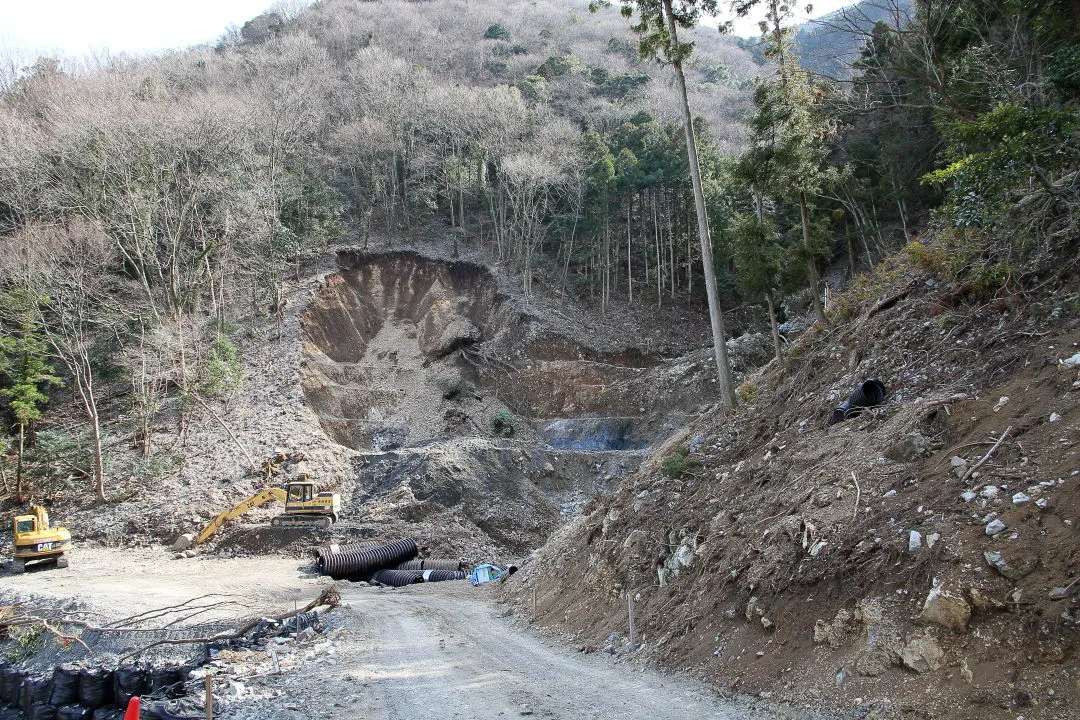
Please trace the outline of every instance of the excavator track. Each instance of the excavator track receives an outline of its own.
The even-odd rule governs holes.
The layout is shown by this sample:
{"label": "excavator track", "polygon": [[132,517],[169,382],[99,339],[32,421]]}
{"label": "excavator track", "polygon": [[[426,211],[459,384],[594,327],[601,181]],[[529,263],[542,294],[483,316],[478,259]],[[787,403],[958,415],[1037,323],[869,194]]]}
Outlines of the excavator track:
{"label": "excavator track", "polygon": [[271,519],[271,526],[276,527],[291,527],[328,528],[332,525],[333,519],[328,516],[319,516],[315,515],[309,516],[285,515],[280,515]]}

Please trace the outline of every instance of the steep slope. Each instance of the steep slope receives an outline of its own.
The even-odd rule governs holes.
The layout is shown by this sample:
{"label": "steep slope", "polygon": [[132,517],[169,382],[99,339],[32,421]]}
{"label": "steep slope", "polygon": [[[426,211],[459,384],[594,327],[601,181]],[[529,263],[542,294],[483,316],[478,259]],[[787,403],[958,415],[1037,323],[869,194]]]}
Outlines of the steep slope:
{"label": "steep slope", "polygon": [[[715,410],[689,425],[536,555],[510,595],[538,624],[592,646],[617,631],[627,643],[628,604],[633,610],[641,659],[691,671],[725,686],[810,705],[859,706],[859,717],[1038,718],[1074,718],[1080,699],[1075,681],[1080,562],[1080,328],[1075,241],[1066,244],[1061,264],[987,298],[971,287],[941,283],[902,254],[833,305],[833,326],[814,330],[795,341],[782,368],[773,363],[740,387],[743,406],[733,417]],[[831,427],[826,420],[855,385],[874,377],[888,385],[887,402]],[[671,463],[683,455],[682,473]]]}

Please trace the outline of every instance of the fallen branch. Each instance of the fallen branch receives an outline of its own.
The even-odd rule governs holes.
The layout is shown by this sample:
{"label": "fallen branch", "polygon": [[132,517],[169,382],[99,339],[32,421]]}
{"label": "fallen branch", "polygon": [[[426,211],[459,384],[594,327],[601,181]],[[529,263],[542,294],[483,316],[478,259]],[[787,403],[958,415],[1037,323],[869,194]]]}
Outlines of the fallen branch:
{"label": "fallen branch", "polygon": [[[964,475],[959,479],[961,484],[989,459],[1012,430],[1012,426],[1009,426],[1003,431],[998,439],[986,454],[966,471]],[[973,490],[977,490],[983,486],[981,485]]]}
{"label": "fallen branch", "polygon": [[[144,652],[155,647],[166,645],[204,643],[241,638],[258,625],[264,618],[258,617],[248,621],[234,631],[220,633],[210,636],[190,638],[164,639],[151,643],[125,655],[117,661],[121,663]],[[324,589],[317,598],[309,603],[301,609],[282,613],[268,618],[277,621],[284,621],[301,613],[308,612],[322,606],[337,607],[340,602],[340,596],[336,585],[332,584]]]}

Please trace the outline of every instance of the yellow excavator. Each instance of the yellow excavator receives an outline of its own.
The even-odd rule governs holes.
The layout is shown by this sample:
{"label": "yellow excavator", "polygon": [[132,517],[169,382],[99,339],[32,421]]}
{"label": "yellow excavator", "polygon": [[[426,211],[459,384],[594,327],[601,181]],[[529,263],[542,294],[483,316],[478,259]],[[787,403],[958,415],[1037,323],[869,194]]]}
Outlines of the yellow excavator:
{"label": "yellow excavator", "polygon": [[317,492],[314,483],[302,475],[300,480],[288,482],[283,489],[275,487],[265,488],[232,508],[221,513],[208,523],[195,538],[193,544],[199,544],[203,542],[219,529],[222,524],[251,510],[271,500],[277,500],[285,504],[284,514],[271,518],[271,525],[275,527],[305,527],[326,528],[337,521],[341,509],[340,496],[335,492]]}
{"label": "yellow excavator", "polygon": [[14,549],[11,574],[19,574],[25,572],[27,562],[45,561],[54,562],[58,568],[68,567],[68,558],[64,555],[72,549],[71,533],[64,527],[51,527],[48,514],[44,507],[35,505],[31,507],[33,513],[15,516],[13,522],[13,543]]}

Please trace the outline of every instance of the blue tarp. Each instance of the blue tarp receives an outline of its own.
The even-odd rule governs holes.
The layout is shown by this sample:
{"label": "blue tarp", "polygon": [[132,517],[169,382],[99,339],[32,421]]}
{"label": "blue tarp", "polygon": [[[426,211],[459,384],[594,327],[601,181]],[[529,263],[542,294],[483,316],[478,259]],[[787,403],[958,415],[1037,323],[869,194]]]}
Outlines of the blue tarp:
{"label": "blue tarp", "polygon": [[498,579],[503,576],[504,571],[496,566],[488,564],[483,564],[474,568],[470,576],[470,582],[474,585],[478,585],[490,582]]}

